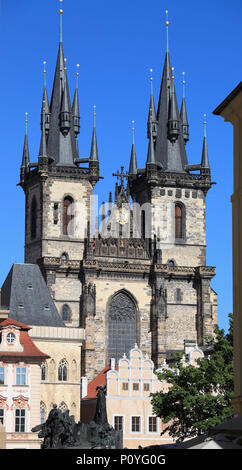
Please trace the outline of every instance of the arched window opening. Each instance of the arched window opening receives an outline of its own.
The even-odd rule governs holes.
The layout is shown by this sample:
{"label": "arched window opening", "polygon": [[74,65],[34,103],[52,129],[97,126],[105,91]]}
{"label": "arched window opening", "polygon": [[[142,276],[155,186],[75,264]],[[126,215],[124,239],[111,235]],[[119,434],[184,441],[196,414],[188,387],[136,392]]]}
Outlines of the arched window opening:
{"label": "arched window opening", "polygon": [[184,212],[182,207],[178,204],[176,204],[175,207],[175,239],[183,239],[184,237]]}
{"label": "arched window opening", "polygon": [[65,323],[66,322],[70,321],[71,315],[70,307],[66,304],[62,306],[62,319]]}
{"label": "arched window opening", "polygon": [[168,266],[170,267],[174,267],[175,265],[175,263],[172,259],[168,261]]}
{"label": "arched window opening", "polygon": [[62,253],[61,257],[61,261],[68,261],[68,255],[65,251],[64,253]]}
{"label": "arched window opening", "polygon": [[46,420],[47,414],[47,410],[45,405],[41,400],[40,405],[40,418],[41,424],[45,422]]}
{"label": "arched window opening", "polygon": [[69,196],[68,196],[64,198],[63,209],[63,234],[66,235],[72,236],[74,233],[74,199]]}
{"label": "arched window opening", "polygon": [[146,225],[145,212],[146,211],[142,210],[141,215],[141,237],[144,241],[146,234]]}
{"label": "arched window opening", "polygon": [[44,381],[46,380],[47,376],[47,365],[46,363],[42,363],[41,366],[41,380]]}
{"label": "arched window opening", "polygon": [[137,318],[136,307],[132,299],[126,294],[122,292],[114,296],[109,306],[108,315],[108,359],[115,358],[117,360],[123,357],[124,353],[127,354],[134,347],[137,342]]}
{"label": "arched window opening", "polygon": [[63,359],[62,361],[61,359],[58,369],[58,380],[61,381],[67,381],[68,375],[68,367],[67,363],[65,359]]}
{"label": "arched window opening", "polygon": [[37,228],[37,204],[36,199],[37,198],[33,197],[31,204],[30,224],[30,231],[31,239],[32,239],[36,238]]}

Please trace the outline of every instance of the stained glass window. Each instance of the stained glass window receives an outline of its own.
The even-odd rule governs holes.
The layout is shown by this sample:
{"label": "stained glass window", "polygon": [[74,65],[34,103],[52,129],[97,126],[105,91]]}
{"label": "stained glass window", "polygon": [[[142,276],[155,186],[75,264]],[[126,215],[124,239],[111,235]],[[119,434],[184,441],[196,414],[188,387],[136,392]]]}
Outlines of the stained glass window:
{"label": "stained glass window", "polygon": [[109,307],[108,318],[108,355],[109,359],[114,358],[117,360],[123,357],[124,353],[128,354],[129,351],[134,347],[137,340],[136,336],[137,318],[135,304],[129,296],[123,293],[119,293],[113,298]]}

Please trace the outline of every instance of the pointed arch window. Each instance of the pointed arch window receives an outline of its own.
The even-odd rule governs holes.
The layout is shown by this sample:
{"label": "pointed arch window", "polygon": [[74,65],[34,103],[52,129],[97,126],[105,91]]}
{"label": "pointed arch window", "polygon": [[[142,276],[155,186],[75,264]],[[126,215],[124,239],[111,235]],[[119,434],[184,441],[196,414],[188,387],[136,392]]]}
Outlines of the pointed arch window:
{"label": "pointed arch window", "polygon": [[58,369],[58,380],[61,381],[67,381],[68,377],[68,365],[66,360],[64,358],[62,361],[61,359]]}
{"label": "pointed arch window", "polygon": [[185,238],[185,209],[183,205],[176,203],[175,206],[175,239],[177,240],[181,240]]}
{"label": "pointed arch window", "polygon": [[46,380],[47,376],[47,366],[46,362],[45,362],[41,364],[41,380],[44,381]]}
{"label": "pointed arch window", "polygon": [[73,236],[74,234],[74,201],[72,197],[68,196],[64,198],[63,205],[63,234],[66,235]]}
{"label": "pointed arch window", "polygon": [[44,402],[41,401],[40,404],[40,414],[41,424],[45,422],[46,421],[47,413],[46,404],[45,406]]}
{"label": "pointed arch window", "polygon": [[146,223],[145,210],[142,210],[141,215],[141,237],[144,241],[146,237]]}
{"label": "pointed arch window", "polygon": [[134,347],[137,342],[137,315],[135,303],[126,293],[121,292],[115,295],[111,300],[108,311],[108,359],[115,358],[117,362],[124,354],[128,354],[130,350]]}
{"label": "pointed arch window", "polygon": [[70,307],[66,304],[64,304],[62,308],[62,319],[65,323],[66,322],[70,321],[71,317],[71,312]]}
{"label": "pointed arch window", "polygon": [[36,238],[37,226],[37,204],[35,196],[34,196],[31,203],[31,207],[30,222],[30,231],[31,239],[32,239]]}

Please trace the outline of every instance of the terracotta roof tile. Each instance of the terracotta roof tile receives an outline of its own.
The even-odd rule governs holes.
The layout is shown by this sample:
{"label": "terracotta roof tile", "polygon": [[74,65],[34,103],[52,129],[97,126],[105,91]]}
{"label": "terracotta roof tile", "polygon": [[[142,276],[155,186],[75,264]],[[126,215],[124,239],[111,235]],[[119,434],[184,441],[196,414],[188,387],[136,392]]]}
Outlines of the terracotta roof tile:
{"label": "terracotta roof tile", "polygon": [[39,350],[30,337],[27,330],[32,329],[26,325],[11,319],[12,318],[8,318],[0,323],[0,330],[5,327],[12,325],[20,328],[20,343],[24,349],[22,352],[18,352],[0,351],[0,358],[8,357],[25,358],[41,358],[42,360],[46,359],[50,357]]}

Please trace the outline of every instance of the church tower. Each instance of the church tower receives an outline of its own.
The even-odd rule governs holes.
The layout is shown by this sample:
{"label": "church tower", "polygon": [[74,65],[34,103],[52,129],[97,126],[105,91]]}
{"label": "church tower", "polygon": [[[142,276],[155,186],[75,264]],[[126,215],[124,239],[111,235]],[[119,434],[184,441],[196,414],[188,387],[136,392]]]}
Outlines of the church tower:
{"label": "church tower", "polygon": [[85,343],[82,349],[82,366],[81,375],[91,380],[113,360],[118,360],[126,355],[136,345],[153,360],[155,367],[159,367],[164,359],[169,359],[173,352],[184,352],[184,348],[195,345],[204,346],[207,337],[212,335],[217,321],[216,312],[216,295],[210,284],[216,269],[206,265],[206,244],[205,223],[206,195],[212,184],[207,145],[206,128],[205,123],[201,163],[189,166],[186,149],[186,144],[190,138],[184,79],[182,104],[179,112],[174,75],[168,45],[168,18],[166,23],[167,33],[167,44],[158,104],[156,109],[151,76],[151,84],[147,128],[148,145],[146,162],[139,167],[134,140],[134,127],[128,171],[123,168],[112,175],[118,178],[115,188],[114,200],[110,192],[107,207],[103,204],[101,230],[97,223],[93,228],[93,189],[100,178],[95,113],[90,154],[89,158],[80,158],[78,140],[80,121],[78,97],[78,77],[72,105],[70,97],[66,64],[63,50],[62,27],[63,10],[60,8],[60,39],[52,94],[50,103],[45,80],[41,110],[41,139],[38,161],[34,163],[30,161],[27,123],[20,175],[20,183],[26,196],[25,262],[39,264],[56,306],[65,325],[83,328],[85,332]]}
{"label": "church tower", "polygon": [[167,31],[167,45],[160,90],[157,112],[154,103],[152,85],[147,126],[149,143],[145,168],[137,170],[129,176],[130,193],[137,209],[138,213],[144,213],[145,238],[149,238],[154,249],[154,267],[151,277],[153,304],[152,308],[153,328],[152,350],[153,356],[159,363],[166,350],[172,351],[182,347],[181,341],[194,341],[195,337],[198,344],[203,345],[207,336],[212,336],[215,318],[212,304],[216,296],[209,283],[215,274],[215,267],[206,267],[206,235],[205,230],[206,208],[206,195],[212,184],[208,155],[206,133],[206,122],[204,122],[204,137],[201,162],[195,165],[188,165],[186,146],[189,136],[189,128],[185,96],[185,82],[183,78],[183,96],[180,113],[178,107],[174,76],[174,70],[171,65],[168,43],[168,32],[169,22],[167,17],[166,25]]}
{"label": "church tower", "polygon": [[[63,10],[59,9],[60,31],[59,45],[52,94],[49,102],[45,78],[41,111],[41,137],[38,161],[30,163],[27,129],[25,135],[23,155],[20,176],[20,184],[24,191],[26,199],[25,248],[25,263],[38,263],[62,317],[74,326],[79,326],[79,309],[81,290],[79,278],[80,264],[84,251],[87,229],[91,220],[93,190],[96,183],[99,179],[99,165],[97,147],[96,129],[94,127],[90,155],[86,158],[79,158],[78,141],[78,136],[80,132],[80,121],[78,95],[78,78],[79,72],[77,67],[77,79],[73,102],[71,103],[68,81],[66,62],[64,54],[62,24]],[[46,65],[44,61],[44,79],[46,74]]]}

